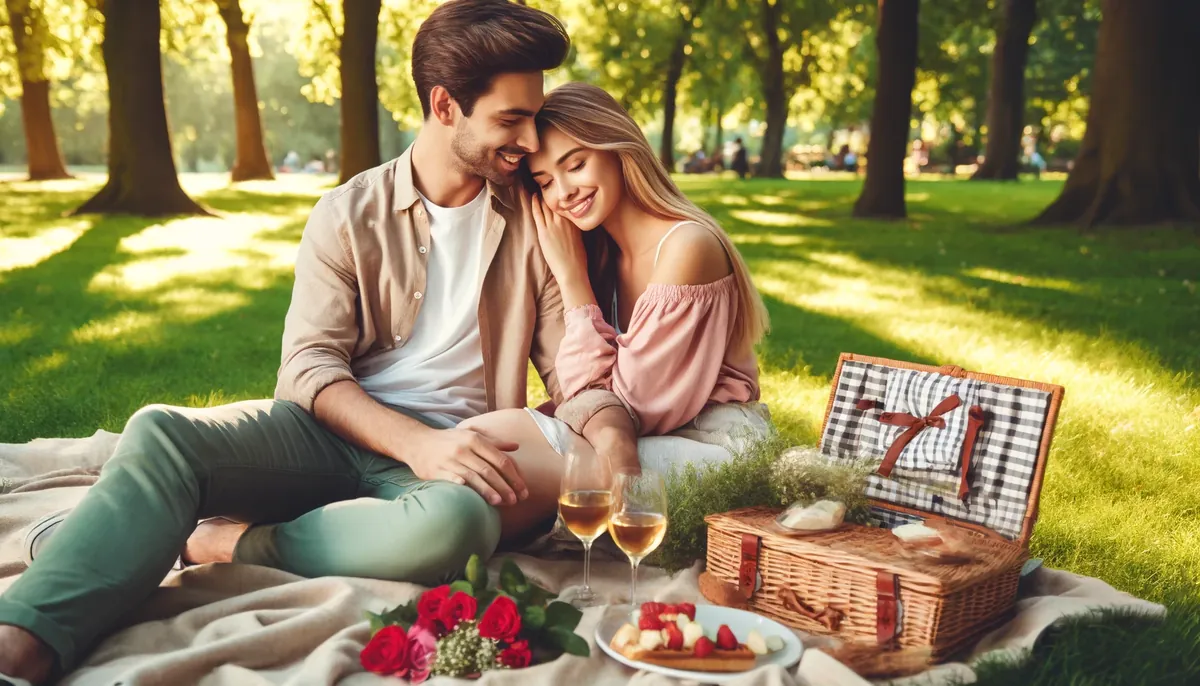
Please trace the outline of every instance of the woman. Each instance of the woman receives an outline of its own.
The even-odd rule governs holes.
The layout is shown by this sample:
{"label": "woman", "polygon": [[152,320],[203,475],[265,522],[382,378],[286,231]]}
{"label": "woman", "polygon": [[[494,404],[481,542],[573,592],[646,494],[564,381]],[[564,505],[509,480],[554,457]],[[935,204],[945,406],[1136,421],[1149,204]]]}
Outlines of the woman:
{"label": "woman", "polygon": [[[573,82],[551,91],[537,117],[540,150],[527,158],[528,185],[534,193],[532,210],[545,257],[562,291],[567,331],[556,360],[560,384],[567,399],[596,387],[613,392],[634,417],[641,439],[638,450],[643,465],[662,471],[681,461],[721,461],[745,443],[768,432],[769,419],[759,400],[758,370],[753,348],[768,327],[767,312],[735,247],[717,223],[676,188],[632,118],[601,88]],[[562,454],[577,438],[566,423],[537,411],[493,413],[462,425],[498,435],[530,436],[531,421],[556,450]],[[523,474],[530,470],[551,474],[515,455]]]}

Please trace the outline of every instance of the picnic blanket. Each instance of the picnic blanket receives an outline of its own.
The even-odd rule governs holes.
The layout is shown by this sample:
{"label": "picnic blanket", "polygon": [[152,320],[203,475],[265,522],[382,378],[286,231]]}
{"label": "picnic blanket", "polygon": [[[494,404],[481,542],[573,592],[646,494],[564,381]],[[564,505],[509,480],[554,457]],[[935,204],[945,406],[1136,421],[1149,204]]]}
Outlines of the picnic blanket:
{"label": "picnic blanket", "polygon": [[[198,566],[170,574],[147,602],[132,611],[120,629],[99,645],[85,663],[60,682],[71,686],[203,683],[207,686],[275,684],[342,684],[353,686],[399,682],[363,672],[357,656],[370,634],[362,613],[403,603],[424,589],[411,584],[352,578],[307,579],[274,569],[233,564]],[[22,445],[0,444],[0,592],[25,570],[20,549],[23,529],[46,512],[71,507],[83,497],[116,443],[118,434],[100,432],[83,439],[41,439]],[[1019,601],[1015,618],[984,638],[971,654],[971,661],[995,651],[1017,653],[1031,646],[1039,634],[1058,619],[1106,608],[1124,608],[1161,616],[1165,608],[1116,590],[1102,581],[1056,570],[1040,569],[1033,575]],[[591,658],[565,656],[552,663],[518,671],[487,673],[481,684],[610,684],[667,685],[675,680],[623,667],[594,646]],[[808,649],[796,668],[761,667],[734,680],[740,686],[863,686],[868,683],[818,649],[828,641],[800,634]],[[703,603],[697,581],[701,566],[673,574],[643,566],[639,579],[639,598]],[[558,593],[582,583],[582,563],[578,560],[550,560],[514,555],[527,576]],[[615,601],[628,592],[629,568],[626,563],[593,560],[592,586],[601,597]],[[967,663],[942,665],[903,682],[925,684],[970,683],[975,677]],[[590,640],[605,608],[587,609],[577,631]]]}

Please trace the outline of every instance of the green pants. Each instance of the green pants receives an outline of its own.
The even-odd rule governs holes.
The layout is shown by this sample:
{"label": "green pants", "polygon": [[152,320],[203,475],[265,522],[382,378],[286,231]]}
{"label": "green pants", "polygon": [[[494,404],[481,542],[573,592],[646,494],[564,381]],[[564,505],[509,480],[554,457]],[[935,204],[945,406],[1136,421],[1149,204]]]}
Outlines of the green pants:
{"label": "green pants", "polygon": [[296,404],[262,399],[202,410],[150,405],[129,419],[115,452],[82,502],[44,545],[33,565],[0,597],[0,622],[25,628],[46,642],[58,654],[60,670],[71,670],[103,635],[117,625],[124,613],[143,600],[161,583],[200,518],[219,516],[256,524],[239,540],[234,561],[274,567],[308,577],[338,575],[406,581],[429,585],[443,582],[461,572],[472,553],[488,558],[501,538],[499,513],[471,488],[443,481],[421,481],[405,464],[352,445],[326,430]]}

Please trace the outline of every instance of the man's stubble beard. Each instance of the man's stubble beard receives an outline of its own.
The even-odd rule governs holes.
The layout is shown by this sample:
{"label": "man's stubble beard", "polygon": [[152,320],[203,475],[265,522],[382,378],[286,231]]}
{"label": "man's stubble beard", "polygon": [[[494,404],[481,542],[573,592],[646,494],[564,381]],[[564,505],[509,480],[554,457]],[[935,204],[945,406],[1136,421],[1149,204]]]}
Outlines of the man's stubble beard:
{"label": "man's stubble beard", "polygon": [[453,155],[452,162],[457,171],[481,177],[497,185],[506,187],[516,182],[517,174],[508,175],[496,168],[497,160],[496,152],[484,146],[479,144],[463,122],[455,130],[451,143],[451,148]]}

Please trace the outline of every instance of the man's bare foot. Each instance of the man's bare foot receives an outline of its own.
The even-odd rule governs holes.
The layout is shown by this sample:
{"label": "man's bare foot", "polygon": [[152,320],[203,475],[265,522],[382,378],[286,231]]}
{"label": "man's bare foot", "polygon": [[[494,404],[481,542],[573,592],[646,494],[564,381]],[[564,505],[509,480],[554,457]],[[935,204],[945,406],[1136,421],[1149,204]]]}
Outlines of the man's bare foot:
{"label": "man's bare foot", "polygon": [[0,672],[10,677],[26,680],[34,684],[45,682],[49,677],[53,668],[55,656],[49,646],[23,628],[10,625],[0,625]]}
{"label": "man's bare foot", "polygon": [[201,522],[194,531],[186,543],[182,558],[186,564],[195,565],[219,562],[231,563],[237,542],[250,525],[221,518],[216,518]]}

